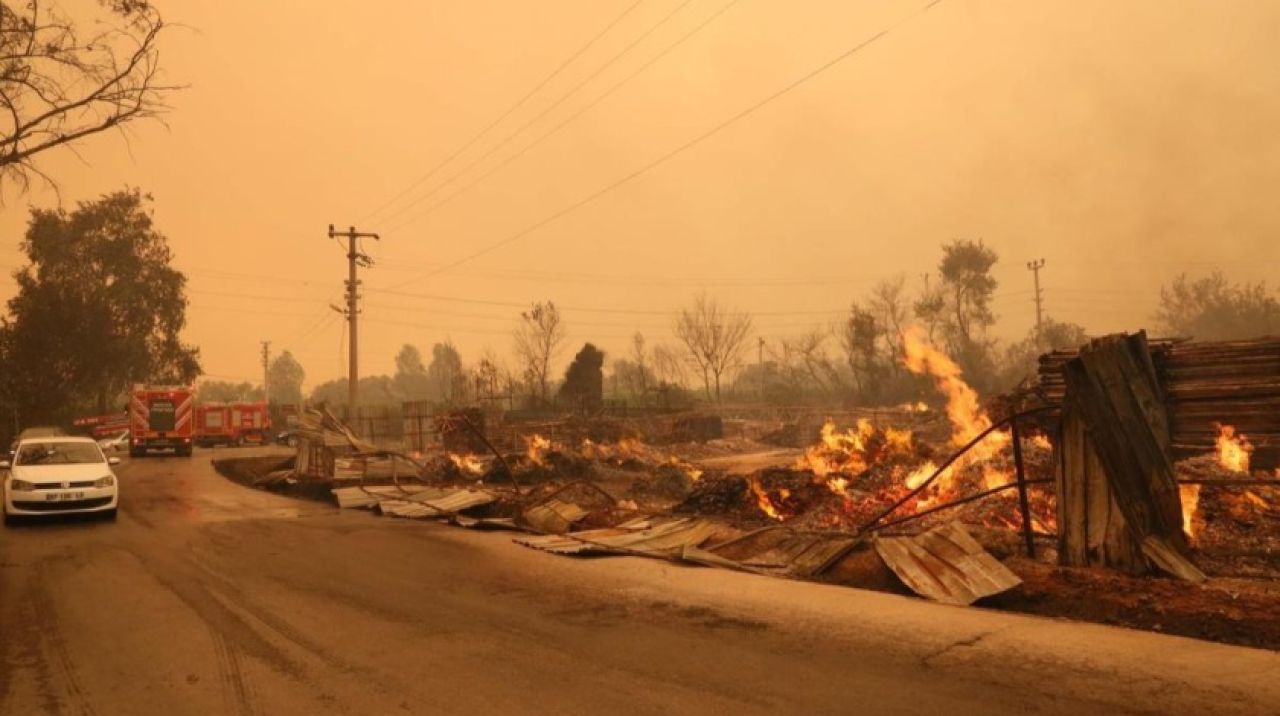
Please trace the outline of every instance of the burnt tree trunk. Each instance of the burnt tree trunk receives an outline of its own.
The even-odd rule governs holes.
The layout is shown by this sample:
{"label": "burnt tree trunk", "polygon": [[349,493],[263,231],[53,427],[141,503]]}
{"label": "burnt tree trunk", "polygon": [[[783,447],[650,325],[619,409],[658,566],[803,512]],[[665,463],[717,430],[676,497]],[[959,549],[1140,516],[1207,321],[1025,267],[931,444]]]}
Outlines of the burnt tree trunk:
{"label": "burnt tree trunk", "polygon": [[1169,420],[1144,333],[1132,335],[1113,335],[1093,341],[1063,367],[1066,387],[1062,440],[1059,455],[1059,498],[1060,558],[1064,564],[1109,566],[1133,573],[1147,572],[1151,565],[1185,579],[1198,580],[1204,577],[1190,561],[1188,541],[1182,531],[1181,505],[1172,462]]}

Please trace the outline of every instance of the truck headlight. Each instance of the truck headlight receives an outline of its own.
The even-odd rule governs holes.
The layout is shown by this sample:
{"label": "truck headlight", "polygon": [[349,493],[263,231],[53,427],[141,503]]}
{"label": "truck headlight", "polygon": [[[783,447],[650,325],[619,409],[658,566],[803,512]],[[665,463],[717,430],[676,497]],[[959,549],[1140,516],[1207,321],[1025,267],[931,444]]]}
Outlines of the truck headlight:
{"label": "truck headlight", "polygon": [[94,487],[100,488],[107,487],[115,486],[115,479],[113,475],[108,475],[97,479],[94,483]]}
{"label": "truck headlight", "polygon": [[10,480],[10,489],[14,491],[32,491],[36,488],[33,483],[20,479],[15,478]]}

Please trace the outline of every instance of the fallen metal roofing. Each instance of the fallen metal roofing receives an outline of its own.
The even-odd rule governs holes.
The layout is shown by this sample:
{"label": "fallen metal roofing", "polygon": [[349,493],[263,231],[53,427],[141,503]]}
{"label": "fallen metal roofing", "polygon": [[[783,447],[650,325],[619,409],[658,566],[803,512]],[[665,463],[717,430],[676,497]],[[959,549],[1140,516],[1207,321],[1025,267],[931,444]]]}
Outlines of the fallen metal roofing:
{"label": "fallen metal roofing", "polygon": [[452,491],[444,491],[432,488],[402,498],[380,501],[377,507],[381,513],[395,516],[417,518],[447,516],[497,501],[497,494],[488,491],[467,489]]}
{"label": "fallen metal roofing", "polygon": [[589,511],[578,505],[553,498],[525,510],[523,516],[525,523],[535,531],[545,534],[562,534],[568,532],[573,525],[588,515]]}
{"label": "fallen metal roofing", "polygon": [[762,571],[775,572],[791,576],[810,577],[820,573],[849,552],[862,540],[858,537],[846,535],[796,534],[787,537],[773,548],[742,561],[743,566]]}
{"label": "fallen metal roofing", "polygon": [[714,537],[725,537],[731,534],[730,529],[713,521],[695,518],[668,518],[637,518],[613,528],[588,530],[559,535],[549,535],[515,538],[516,542],[525,546],[562,555],[596,554],[629,554],[667,558],[680,558],[686,548],[699,547]]}
{"label": "fallen metal roofing", "polygon": [[979,545],[959,523],[952,522],[917,536],[907,537],[879,537],[874,543],[878,554],[903,583],[920,595],[938,602],[955,605],[968,605],[982,598],[1000,593],[1021,584],[1020,579]]}
{"label": "fallen metal roofing", "polygon": [[402,499],[411,493],[397,486],[356,486],[330,490],[341,509],[374,507],[382,499]]}

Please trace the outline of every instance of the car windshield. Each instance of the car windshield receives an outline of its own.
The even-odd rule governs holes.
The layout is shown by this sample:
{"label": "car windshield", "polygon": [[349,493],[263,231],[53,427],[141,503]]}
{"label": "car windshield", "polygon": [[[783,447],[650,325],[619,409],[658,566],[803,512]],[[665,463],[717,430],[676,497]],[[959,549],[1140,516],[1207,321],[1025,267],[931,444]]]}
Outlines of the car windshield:
{"label": "car windshield", "polygon": [[105,461],[96,444],[72,442],[51,442],[49,443],[28,443],[20,446],[14,464],[19,465],[41,465],[98,463]]}

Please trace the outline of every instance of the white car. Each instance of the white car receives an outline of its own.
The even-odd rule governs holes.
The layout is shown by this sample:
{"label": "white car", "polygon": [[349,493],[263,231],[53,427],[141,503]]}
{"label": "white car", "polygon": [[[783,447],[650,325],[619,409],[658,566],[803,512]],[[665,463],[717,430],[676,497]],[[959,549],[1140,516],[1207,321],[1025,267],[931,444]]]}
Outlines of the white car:
{"label": "white car", "polygon": [[117,511],[119,488],[112,466],[119,464],[119,457],[107,458],[94,440],[89,437],[33,437],[19,441],[11,461],[0,461],[0,469],[8,469],[3,485],[4,520],[7,525],[14,517],[56,514],[81,513],[97,513],[114,520]]}

